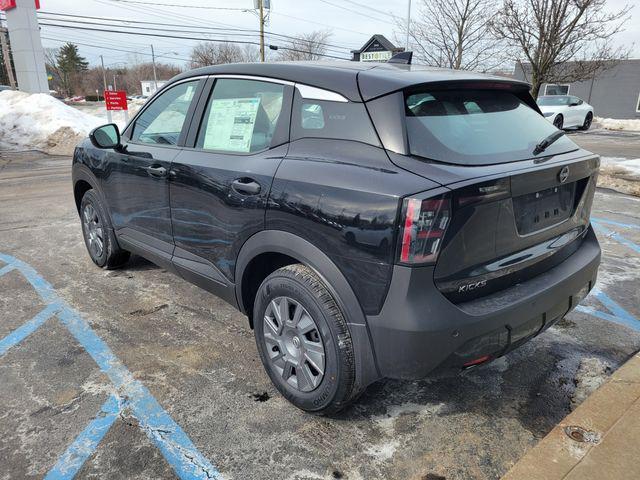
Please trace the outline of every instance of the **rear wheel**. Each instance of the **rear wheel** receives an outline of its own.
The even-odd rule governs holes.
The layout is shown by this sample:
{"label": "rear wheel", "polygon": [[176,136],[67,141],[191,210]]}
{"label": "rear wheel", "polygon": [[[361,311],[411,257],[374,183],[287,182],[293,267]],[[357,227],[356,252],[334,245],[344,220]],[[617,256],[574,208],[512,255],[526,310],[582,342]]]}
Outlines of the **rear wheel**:
{"label": "rear wheel", "polygon": [[127,261],[130,254],[119,247],[104,207],[100,199],[93,189],[89,189],[83,196],[80,207],[80,211],[83,235],[87,250],[93,262],[97,265],[104,268],[111,269],[119,267]]}
{"label": "rear wheel", "polygon": [[355,366],[353,347],[349,331],[343,315],[335,300],[322,281],[312,270],[300,263],[283,267],[268,276],[261,285],[256,297],[254,309],[254,324],[256,341],[262,362],[272,382],[284,397],[300,409],[311,413],[328,414],[335,413],[343,408],[354,398]]}
{"label": "rear wheel", "polygon": [[563,117],[562,115],[558,115],[554,118],[553,125],[560,130],[564,129],[563,128]]}
{"label": "rear wheel", "polygon": [[579,128],[582,130],[587,130],[589,129],[591,125],[593,120],[593,116],[592,112],[589,112],[586,116],[582,126]]}

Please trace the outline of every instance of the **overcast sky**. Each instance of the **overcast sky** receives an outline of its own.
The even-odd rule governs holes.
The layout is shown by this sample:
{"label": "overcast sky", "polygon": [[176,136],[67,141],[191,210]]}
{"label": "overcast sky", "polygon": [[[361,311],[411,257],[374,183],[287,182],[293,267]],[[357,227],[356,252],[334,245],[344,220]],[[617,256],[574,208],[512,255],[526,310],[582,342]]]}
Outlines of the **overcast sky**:
{"label": "overcast sky", "polygon": [[[296,35],[318,29],[332,31],[330,54],[340,57],[350,58],[349,50],[359,48],[373,33],[381,33],[394,42],[399,37],[399,46],[403,46],[404,36],[396,27],[394,17],[405,18],[407,13],[407,0],[272,0],[268,31],[281,34]],[[44,14],[48,12],[177,24],[194,27],[238,28],[258,30],[258,21],[256,15],[241,8],[253,9],[253,0],[141,0],[132,3],[116,0],[41,0],[40,24],[55,23],[54,17]],[[153,44],[160,61],[175,63],[183,65],[196,41],[127,35],[66,29],[42,25],[43,43],[45,47],[58,47],[66,41],[78,43],[81,53],[92,64],[98,63],[100,53],[104,56],[105,64],[111,66],[130,61],[134,51],[141,62],[150,59],[150,44]],[[633,17],[617,40],[619,44],[634,45],[632,56],[640,59],[640,0],[630,0],[635,5]],[[258,36],[253,32],[238,32],[234,35],[212,32],[210,38],[240,39],[258,42]],[[608,8],[612,10],[619,9],[629,2],[622,0],[608,0]],[[415,18],[423,0],[413,0],[413,14]],[[282,40],[271,36],[266,43],[282,44]],[[163,28],[161,25],[143,25],[147,27]],[[97,20],[76,19],[83,21],[101,22]],[[172,4],[184,5],[180,7],[165,6]],[[158,31],[169,35],[177,34],[165,31]],[[210,7],[206,8],[189,8],[188,6]],[[142,26],[131,22],[130,26]],[[191,35],[202,36],[199,32]]]}

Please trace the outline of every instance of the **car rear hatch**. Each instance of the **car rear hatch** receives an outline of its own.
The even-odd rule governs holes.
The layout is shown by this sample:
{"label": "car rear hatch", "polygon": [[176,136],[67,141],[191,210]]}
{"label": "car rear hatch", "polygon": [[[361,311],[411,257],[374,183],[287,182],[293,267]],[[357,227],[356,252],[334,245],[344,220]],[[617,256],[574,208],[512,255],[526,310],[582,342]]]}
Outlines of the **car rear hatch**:
{"label": "car rear hatch", "polygon": [[590,211],[594,193],[599,162],[598,157],[592,156],[584,160],[561,162],[534,170],[463,186],[451,185],[452,207],[450,223],[443,240],[434,275],[435,284],[445,296],[455,303],[471,300],[527,280],[557,265],[577,250],[589,226]]}
{"label": "car rear hatch", "polygon": [[[434,279],[439,290],[454,303],[469,301],[524,281],[552,268],[576,251],[589,227],[589,219],[600,158],[579,148],[541,116],[527,90],[520,84],[473,81],[474,83],[420,84],[368,102],[368,108],[392,162],[402,168],[439,183],[449,191],[434,201],[429,199],[429,192],[409,196],[402,209],[404,222],[399,240],[399,262],[419,266],[421,262],[435,264]],[[394,112],[406,120],[401,129],[394,127],[390,119]],[[541,140],[558,137],[540,151]],[[412,214],[414,221],[406,220]]]}

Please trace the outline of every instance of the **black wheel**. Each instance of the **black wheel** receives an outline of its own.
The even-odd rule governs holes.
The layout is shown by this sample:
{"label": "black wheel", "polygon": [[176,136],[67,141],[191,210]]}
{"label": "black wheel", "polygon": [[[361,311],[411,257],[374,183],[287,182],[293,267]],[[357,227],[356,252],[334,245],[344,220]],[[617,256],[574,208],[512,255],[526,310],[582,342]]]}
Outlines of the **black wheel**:
{"label": "black wheel", "polygon": [[560,130],[562,130],[563,126],[563,116],[559,114],[554,118],[553,125]]}
{"label": "black wheel", "polygon": [[262,362],[269,376],[276,387],[285,398],[304,411],[321,414],[332,414],[342,409],[359,393],[354,391],[355,375],[355,364],[352,340],[344,317],[336,302],[320,278],[309,267],[299,264],[283,267],[269,275],[260,286],[254,305],[254,325],[256,341]]}
{"label": "black wheel", "polygon": [[91,189],[86,192],[83,197],[81,202],[80,211],[83,235],[87,250],[93,262],[97,265],[104,268],[110,269],[119,267],[128,260],[130,254],[120,248],[118,244],[110,224],[109,218],[97,194]]}
{"label": "black wheel", "polygon": [[589,112],[586,116],[582,126],[579,128],[582,130],[587,130],[589,129],[591,125],[593,120],[593,116],[592,112]]}

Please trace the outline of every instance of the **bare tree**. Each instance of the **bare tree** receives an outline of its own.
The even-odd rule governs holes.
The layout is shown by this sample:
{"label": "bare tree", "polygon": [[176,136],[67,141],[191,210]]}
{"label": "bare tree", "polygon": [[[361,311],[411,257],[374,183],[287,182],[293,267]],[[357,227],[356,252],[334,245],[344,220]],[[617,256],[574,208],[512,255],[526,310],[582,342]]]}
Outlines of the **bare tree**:
{"label": "bare tree", "polygon": [[329,31],[325,30],[318,30],[307,33],[301,34],[299,38],[289,40],[279,47],[278,54],[278,60],[287,61],[314,60],[322,59],[327,50],[327,43],[333,34]]}
{"label": "bare tree", "polygon": [[201,42],[192,49],[190,67],[195,68],[210,65],[233,63],[252,62],[257,61],[259,57],[259,53],[255,45],[247,44],[242,47],[234,43],[223,43]]}
{"label": "bare tree", "polygon": [[629,50],[624,47],[613,48],[611,40],[621,30],[629,18],[630,6],[625,6],[621,10],[613,12],[605,11],[606,0],[505,0],[492,22],[492,29],[498,37],[518,46],[520,53],[529,64],[530,71],[525,73],[532,84],[532,96],[537,97],[540,87],[544,83],[567,83],[588,79],[596,73],[614,65],[617,60],[628,56]]}
{"label": "bare tree", "polygon": [[[500,66],[506,59],[500,46],[500,41],[490,32],[490,20],[496,9],[497,0],[422,0],[417,20],[411,22],[410,34],[415,54],[419,61],[432,66],[468,70],[489,70]],[[398,20],[398,26],[406,32],[406,21]]]}

